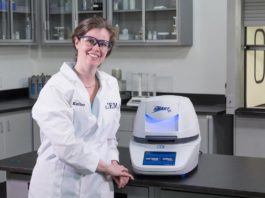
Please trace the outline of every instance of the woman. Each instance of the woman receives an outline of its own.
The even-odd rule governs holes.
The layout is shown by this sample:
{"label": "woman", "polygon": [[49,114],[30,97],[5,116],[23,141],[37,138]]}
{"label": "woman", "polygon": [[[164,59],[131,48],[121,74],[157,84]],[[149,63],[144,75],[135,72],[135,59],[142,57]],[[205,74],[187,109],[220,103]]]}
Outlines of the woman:
{"label": "woman", "polygon": [[106,20],[100,17],[94,17],[82,21],[75,30],[72,36],[72,42],[76,52],[76,63],[63,63],[59,72],[54,75],[48,82],[42,90],[33,108],[32,113],[33,117],[37,122],[41,131],[41,144],[38,150],[38,158],[32,175],[29,192],[29,198],[35,198],[46,197],[53,198],[96,198],[100,197],[104,198],[113,197],[114,193],[112,179],[116,182],[119,188],[124,187],[127,183],[129,179],[133,179],[126,168],[118,163],[118,157],[117,142],[115,136],[119,127],[120,111],[120,100],[118,84],[115,78],[98,69],[105,59],[111,52],[115,37],[114,29],[110,26]]}

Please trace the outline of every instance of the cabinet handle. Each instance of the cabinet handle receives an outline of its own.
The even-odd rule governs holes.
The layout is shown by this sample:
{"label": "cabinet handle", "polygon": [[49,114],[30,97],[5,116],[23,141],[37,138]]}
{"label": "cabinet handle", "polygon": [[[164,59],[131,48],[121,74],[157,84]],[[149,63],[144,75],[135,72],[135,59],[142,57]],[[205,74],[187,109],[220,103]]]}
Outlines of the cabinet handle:
{"label": "cabinet handle", "polygon": [[1,121],[0,124],[0,133],[3,133],[4,131],[3,127],[3,123]]}
{"label": "cabinet handle", "polygon": [[7,120],[7,131],[10,132],[11,131],[10,122],[11,121]]}

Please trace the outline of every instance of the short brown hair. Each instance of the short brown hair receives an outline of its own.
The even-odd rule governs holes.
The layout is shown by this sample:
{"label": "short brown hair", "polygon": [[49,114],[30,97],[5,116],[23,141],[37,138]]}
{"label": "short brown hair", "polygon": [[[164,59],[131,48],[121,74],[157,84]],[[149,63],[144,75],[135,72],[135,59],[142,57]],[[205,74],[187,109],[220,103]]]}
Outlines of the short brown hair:
{"label": "short brown hair", "polygon": [[[109,33],[110,37],[110,41],[112,45],[113,46],[116,40],[115,30],[112,26],[107,20],[102,17],[96,16],[97,15],[93,16],[93,17],[82,20],[75,29],[72,35],[72,43],[74,48],[76,49],[75,46],[75,38],[80,39],[80,37],[85,35],[86,33],[92,29],[97,28],[105,28]],[[112,46],[108,51],[107,56],[109,56],[112,50]]]}

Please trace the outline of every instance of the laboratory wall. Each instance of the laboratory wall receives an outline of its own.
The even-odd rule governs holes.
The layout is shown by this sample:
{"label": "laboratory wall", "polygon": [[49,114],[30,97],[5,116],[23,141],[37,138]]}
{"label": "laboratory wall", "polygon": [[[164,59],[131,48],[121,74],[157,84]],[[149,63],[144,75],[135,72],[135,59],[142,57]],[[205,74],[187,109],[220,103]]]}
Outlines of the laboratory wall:
{"label": "laboratory wall", "polygon": [[[157,91],[162,92],[189,93],[216,94],[225,94],[226,72],[226,68],[227,10],[227,1],[211,0],[194,0],[193,15],[193,45],[188,47],[115,47],[111,55],[101,67],[101,69],[110,73],[112,69],[117,68],[122,69],[123,75],[125,81],[132,72],[157,73]],[[27,87],[27,77],[34,74],[53,74],[57,72],[63,61],[72,61],[74,58],[74,51],[71,46],[40,46],[23,47],[9,46],[0,46],[0,89],[4,90],[23,87]]]}

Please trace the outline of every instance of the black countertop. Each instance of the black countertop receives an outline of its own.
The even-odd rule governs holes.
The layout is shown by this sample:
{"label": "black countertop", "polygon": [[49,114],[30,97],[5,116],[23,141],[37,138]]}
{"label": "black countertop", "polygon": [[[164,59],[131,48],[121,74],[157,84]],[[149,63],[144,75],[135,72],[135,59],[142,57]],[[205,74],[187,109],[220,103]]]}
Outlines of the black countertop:
{"label": "black countertop", "polygon": [[33,106],[35,101],[27,98],[21,98],[17,99],[5,100],[0,101],[0,113],[10,112],[15,111],[31,109]]}
{"label": "black countertop", "polygon": [[[129,185],[162,187],[164,189],[171,189],[190,192],[199,193],[212,194],[224,196],[245,197],[265,197],[265,173],[264,169],[265,165],[265,158],[242,157],[226,155],[200,154],[198,167],[190,173],[183,176],[153,176],[135,175],[134,173],[135,180],[129,182]],[[3,170],[15,173],[27,174],[31,174],[36,160],[37,154],[34,152],[25,154],[3,160],[0,160],[0,170]],[[120,162],[126,166],[132,173],[132,169],[129,156],[128,149],[124,148],[119,148],[120,152]]]}
{"label": "black countertop", "polygon": [[239,116],[243,116],[250,117],[248,116],[261,117],[265,117],[265,109],[264,107],[260,108],[262,107],[259,108],[257,107],[250,108],[240,107],[242,108],[238,108],[235,112],[235,115]]}
{"label": "black countertop", "polygon": [[[179,95],[187,97],[189,97],[193,104],[196,112],[197,114],[214,115],[221,114],[225,113],[226,109],[225,102],[225,97],[224,95],[202,94],[191,94],[169,93],[156,93],[159,95]],[[15,111],[23,110],[27,109],[31,109],[34,104],[35,100],[29,99],[28,96],[28,88],[19,88],[21,89],[17,89],[0,91],[0,113]],[[121,96],[125,94],[126,94],[126,98],[127,98],[121,107],[122,112],[123,111],[136,111],[138,107],[132,107],[126,106],[126,101],[128,101],[128,96],[130,96],[129,92],[128,91],[124,93],[121,93]]]}

